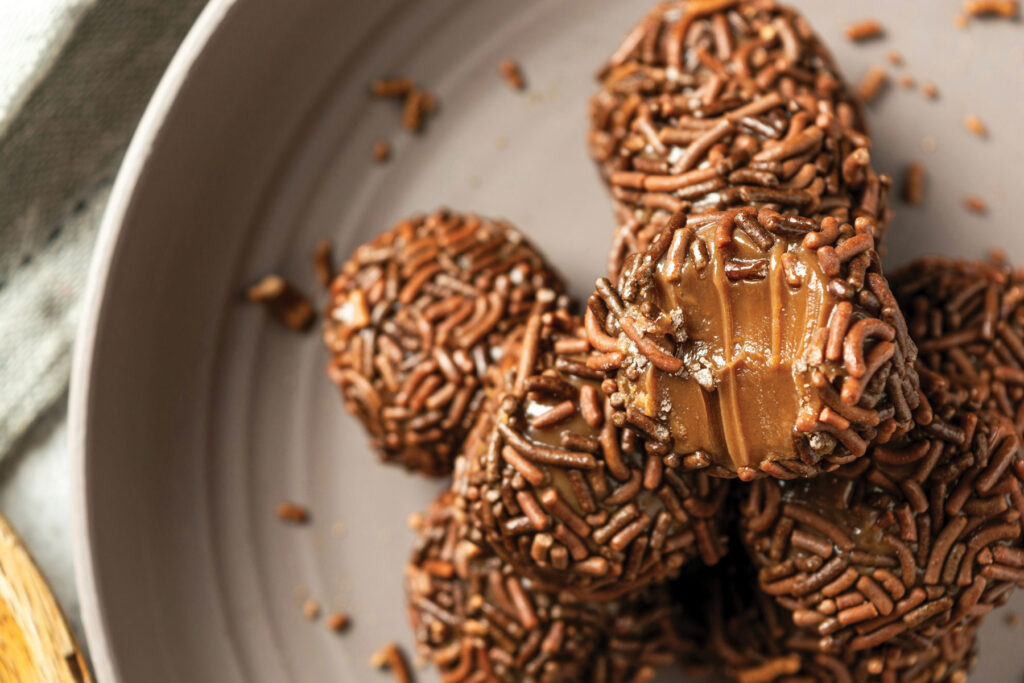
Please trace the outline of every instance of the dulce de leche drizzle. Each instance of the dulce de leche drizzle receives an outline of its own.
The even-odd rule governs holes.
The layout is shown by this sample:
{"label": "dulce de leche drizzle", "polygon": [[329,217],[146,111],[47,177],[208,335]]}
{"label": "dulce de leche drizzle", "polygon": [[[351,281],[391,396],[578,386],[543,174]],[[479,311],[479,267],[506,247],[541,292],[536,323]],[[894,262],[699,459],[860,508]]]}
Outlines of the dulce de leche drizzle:
{"label": "dulce de leche drizzle", "polygon": [[[625,373],[620,385],[646,415],[666,417],[677,451],[709,453],[714,462],[732,471],[758,467],[762,461],[797,458],[794,427],[801,410],[820,411],[821,400],[811,383],[804,357],[815,331],[826,324],[828,294],[824,288],[827,282],[813,253],[799,250],[791,254],[803,276],[792,284],[786,283],[782,262],[785,246],[777,241],[766,258],[748,236],[737,233],[729,246],[720,246],[708,239],[709,257],[706,267],[700,269],[690,260],[679,270],[670,262],[660,262],[655,270],[653,299],[662,319],[682,319],[686,340],[676,350],[685,367],[680,373],[666,374],[649,364],[635,382]],[[727,262],[759,260],[766,261],[763,277],[734,280],[726,273]]]}

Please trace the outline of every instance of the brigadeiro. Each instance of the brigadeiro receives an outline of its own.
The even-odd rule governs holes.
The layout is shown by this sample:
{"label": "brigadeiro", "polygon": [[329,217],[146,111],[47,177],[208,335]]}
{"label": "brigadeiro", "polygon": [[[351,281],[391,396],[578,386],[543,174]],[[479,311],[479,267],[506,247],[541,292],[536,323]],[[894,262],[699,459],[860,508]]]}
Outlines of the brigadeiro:
{"label": "brigadeiro", "polygon": [[684,662],[713,667],[737,683],[849,683],[877,680],[894,683],[963,683],[976,657],[978,618],[969,620],[930,642],[909,640],[867,649],[852,649],[836,642],[823,650],[819,644],[820,637],[813,630],[794,625],[787,609],[756,588],[756,572],[742,553],[733,553],[720,566],[710,569],[695,566],[693,575],[685,577],[674,586],[678,603],[676,628],[683,644],[698,643],[697,649],[685,653]]}
{"label": "brigadeiro", "polygon": [[593,683],[637,683],[651,679],[658,668],[671,662],[679,647],[674,631],[674,607],[662,588],[646,590],[620,600],[596,603],[584,602],[565,591],[517,574],[501,556],[493,551],[470,523],[450,492],[437,500],[428,511],[406,570],[408,611],[420,653],[437,667],[444,681],[483,681],[552,683],[586,681]]}
{"label": "brigadeiro", "polygon": [[331,355],[327,373],[340,387],[348,409],[362,421],[382,459],[432,476],[450,473],[453,458],[471,426],[483,397],[481,382],[490,364],[496,362],[504,337],[524,322],[540,289],[564,290],[562,281],[528,240],[509,224],[472,215],[444,210],[403,220],[372,241],[357,248],[331,284],[323,337]]}
{"label": "brigadeiro", "polygon": [[763,208],[816,221],[831,216],[843,223],[863,218],[867,234],[880,240],[889,219],[888,198],[891,180],[871,168],[871,140],[866,134],[860,107],[843,82],[828,51],[800,13],[770,1],[688,0],[658,4],[628,35],[600,72],[601,89],[591,100],[590,148],[616,201],[620,227],[609,260],[609,278],[617,277],[625,254],[643,249],[673,214],[688,208],[692,214],[721,212],[743,207]]}
{"label": "brigadeiro", "polygon": [[628,424],[617,418],[601,388],[605,359],[587,342],[582,319],[563,310],[538,310],[528,321],[521,338],[512,340],[495,382],[494,408],[484,411],[455,473],[454,490],[465,500],[472,519],[487,541],[524,575],[547,581],[591,600],[613,597],[672,576],[690,559],[698,557],[713,565],[724,553],[721,524],[728,481],[706,476],[709,461],[698,453],[684,458],[661,447],[661,427],[653,423]]}
{"label": "brigadeiro", "polygon": [[653,423],[658,448],[680,455],[707,458],[714,476],[800,478],[831,471],[864,455],[870,443],[901,435],[909,429],[920,402],[918,380],[913,364],[917,352],[882,270],[868,218],[847,223],[830,216],[817,221],[761,207],[710,214],[677,213],[646,249],[627,258],[617,286],[601,278],[585,312],[588,339],[604,355],[619,390],[612,395],[612,405],[628,424]]}

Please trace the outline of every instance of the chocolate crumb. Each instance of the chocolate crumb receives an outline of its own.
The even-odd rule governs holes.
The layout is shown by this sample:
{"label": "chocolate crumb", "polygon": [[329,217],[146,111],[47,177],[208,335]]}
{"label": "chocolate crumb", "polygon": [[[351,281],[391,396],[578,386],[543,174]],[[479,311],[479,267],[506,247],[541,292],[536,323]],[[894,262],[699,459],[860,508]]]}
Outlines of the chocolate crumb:
{"label": "chocolate crumb", "polygon": [[972,114],[965,117],[964,124],[968,131],[978,136],[983,138],[988,136],[987,128],[982,120],[977,116]]}
{"label": "chocolate crumb", "polygon": [[371,92],[375,97],[386,98],[395,98],[400,99],[404,98],[414,89],[414,85],[411,79],[404,77],[379,79],[371,85]]}
{"label": "chocolate crumb", "polygon": [[334,632],[341,632],[347,630],[350,623],[350,619],[348,614],[341,611],[330,613],[326,620],[326,625],[328,629]]}
{"label": "chocolate crumb", "polygon": [[303,524],[309,521],[309,512],[307,508],[301,505],[292,502],[284,501],[277,505],[276,513],[279,519],[298,524]]}
{"label": "chocolate crumb", "polygon": [[885,87],[888,81],[888,76],[884,69],[878,66],[874,66],[865,74],[858,87],[858,94],[863,101],[869,104],[875,101]]}
{"label": "chocolate crumb", "polygon": [[988,209],[987,203],[981,198],[976,195],[969,195],[964,198],[964,203],[967,209],[978,214],[983,214],[987,213]]}
{"label": "chocolate crumb", "polygon": [[887,58],[890,63],[895,66],[900,66],[904,63],[904,59],[902,55],[898,51],[894,50],[890,50],[887,54]]}
{"label": "chocolate crumb", "polygon": [[329,240],[324,239],[318,242],[315,248],[313,261],[314,267],[314,273],[319,284],[325,287],[328,287],[334,275],[334,269],[331,245]]}
{"label": "chocolate crumb", "polygon": [[921,84],[921,91],[923,95],[927,98],[932,100],[937,99],[938,95],[938,91],[937,87],[932,81],[927,81]]}
{"label": "chocolate crumb", "polygon": [[320,607],[318,602],[312,599],[308,599],[304,602],[302,610],[305,617],[310,620],[314,620],[320,615]]}
{"label": "chocolate crumb", "polygon": [[885,33],[882,25],[879,21],[871,19],[852,23],[847,26],[845,30],[846,37],[855,42],[859,42],[880,37]]}
{"label": "chocolate crumb", "polygon": [[1016,18],[1018,11],[1018,2],[1015,0],[966,0],[963,4],[963,12],[967,15],[975,17],[988,16],[992,16],[1009,19]]}
{"label": "chocolate crumb", "polygon": [[315,312],[309,300],[297,289],[283,278],[277,275],[267,275],[247,290],[246,295],[249,301],[262,304],[271,316],[291,329],[298,331],[303,331],[309,328],[315,317]]}
{"label": "chocolate crumb", "polygon": [[390,158],[391,150],[390,143],[386,140],[379,140],[374,143],[372,152],[374,160],[381,163],[385,162]]}
{"label": "chocolate crumb", "polygon": [[393,672],[395,680],[401,683],[412,683],[412,677],[404,656],[395,642],[389,642],[380,650],[371,655],[370,661],[374,668],[388,668]]}
{"label": "chocolate crumb", "polygon": [[525,80],[520,65],[514,60],[510,58],[506,58],[501,61],[499,65],[499,72],[512,88],[518,91],[525,90]]}
{"label": "chocolate crumb", "polygon": [[903,188],[903,199],[909,204],[914,205],[918,205],[922,202],[924,195],[925,169],[921,163],[915,162],[908,165],[905,172]]}

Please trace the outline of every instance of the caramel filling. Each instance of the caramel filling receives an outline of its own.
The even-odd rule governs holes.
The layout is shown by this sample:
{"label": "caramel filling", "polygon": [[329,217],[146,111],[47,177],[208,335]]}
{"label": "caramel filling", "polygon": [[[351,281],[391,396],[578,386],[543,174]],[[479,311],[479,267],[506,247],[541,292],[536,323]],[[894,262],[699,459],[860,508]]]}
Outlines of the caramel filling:
{"label": "caramel filling", "polygon": [[[677,356],[685,362],[681,372],[670,375],[648,364],[635,382],[620,374],[637,407],[652,417],[667,419],[676,453],[706,452],[714,463],[733,471],[748,467],[757,469],[762,462],[797,459],[795,423],[800,412],[811,407],[816,415],[822,406],[802,362],[814,331],[826,324],[827,281],[813,252],[792,247],[800,278],[799,286],[787,282],[782,262],[787,244],[779,239],[766,254],[738,229],[727,246],[717,247],[713,236],[708,235],[709,263],[701,270],[688,258],[677,273],[671,259],[662,260],[656,269],[652,308],[662,314],[653,327],[673,333],[677,340]],[[730,279],[726,266],[764,261],[760,271],[744,279]]]}

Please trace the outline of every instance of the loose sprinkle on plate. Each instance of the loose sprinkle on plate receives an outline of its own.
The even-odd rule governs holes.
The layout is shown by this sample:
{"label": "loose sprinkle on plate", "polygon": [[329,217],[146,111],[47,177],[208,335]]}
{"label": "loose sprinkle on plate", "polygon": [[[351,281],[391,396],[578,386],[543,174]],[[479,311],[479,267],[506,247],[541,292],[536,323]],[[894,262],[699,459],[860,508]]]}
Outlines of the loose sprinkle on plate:
{"label": "loose sprinkle on plate", "polygon": [[983,138],[988,136],[988,131],[986,126],[982,120],[977,116],[972,114],[965,117],[964,124],[969,131],[979,137]]}
{"label": "loose sprinkle on plate", "polygon": [[510,58],[506,58],[501,61],[499,65],[499,72],[512,88],[518,91],[525,90],[525,80],[520,65],[514,60]]}
{"label": "loose sprinkle on plate", "polygon": [[846,36],[851,40],[855,42],[860,42],[880,37],[885,33],[882,24],[876,20],[870,19],[853,23],[848,25],[845,30]]}
{"label": "loose sprinkle on plate", "polygon": [[903,187],[903,199],[909,204],[914,205],[918,205],[922,202],[924,195],[925,169],[921,163],[915,162],[908,165],[905,171]]}
{"label": "loose sprinkle on plate", "polygon": [[308,522],[309,518],[309,512],[306,507],[296,503],[287,501],[284,501],[278,504],[276,511],[278,518],[284,521],[300,524]]}
{"label": "loose sprinkle on plate", "polygon": [[964,203],[967,209],[978,214],[983,214],[987,213],[988,207],[986,201],[976,195],[969,195],[964,198]]}
{"label": "loose sprinkle on plate", "polygon": [[280,276],[272,274],[266,276],[247,290],[246,295],[249,301],[262,304],[272,317],[289,328],[298,331],[304,331],[308,329],[314,320],[316,314],[308,298],[292,285]]}
{"label": "loose sprinkle on plate", "polygon": [[884,69],[878,66],[874,66],[865,74],[858,87],[858,93],[860,97],[864,102],[869,104],[876,100],[885,87],[888,81],[888,76]]}

